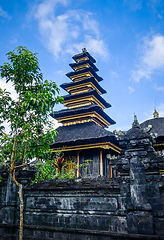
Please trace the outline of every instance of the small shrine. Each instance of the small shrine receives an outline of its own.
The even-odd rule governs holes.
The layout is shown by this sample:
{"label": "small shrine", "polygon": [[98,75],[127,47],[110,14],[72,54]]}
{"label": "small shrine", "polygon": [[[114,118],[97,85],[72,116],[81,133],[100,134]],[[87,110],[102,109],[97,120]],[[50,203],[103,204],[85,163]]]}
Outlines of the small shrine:
{"label": "small shrine", "polygon": [[[97,73],[98,69],[95,65],[96,61],[84,47],[81,53],[73,56],[74,63],[69,64],[73,70],[65,75],[72,81],[67,83],[63,83],[60,87],[64,89],[68,94],[63,96],[64,100],[63,105],[68,108],[55,112],[50,115],[63,125],[56,129],[58,133],[55,138],[54,142],[51,146],[54,152],[56,152],[62,149],[67,160],[72,162],[72,169],[75,164],[79,165],[84,163],[87,160],[91,160],[87,175],[88,174],[94,177],[101,175],[102,176],[112,177],[112,167],[109,160],[105,155],[118,155],[121,150],[118,145],[115,135],[111,132],[105,129],[116,122],[105,113],[104,109],[111,107],[111,104],[105,101],[101,95],[107,92],[98,84],[103,80]],[[77,177],[82,176],[83,173],[79,170],[74,172]]]}

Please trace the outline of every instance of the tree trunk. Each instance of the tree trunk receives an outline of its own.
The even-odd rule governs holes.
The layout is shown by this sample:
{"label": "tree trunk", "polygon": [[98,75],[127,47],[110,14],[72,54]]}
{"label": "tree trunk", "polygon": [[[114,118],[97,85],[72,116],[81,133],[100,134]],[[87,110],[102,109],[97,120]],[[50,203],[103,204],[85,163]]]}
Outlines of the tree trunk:
{"label": "tree trunk", "polygon": [[23,238],[23,204],[24,206],[23,202],[22,189],[22,184],[18,183],[18,182],[15,178],[15,154],[16,144],[17,130],[17,126],[16,129],[16,134],[15,132],[13,147],[12,151],[11,160],[10,173],[13,181],[19,188],[19,193],[18,191],[20,202],[20,218],[19,235],[19,240],[22,240]]}
{"label": "tree trunk", "polygon": [[22,184],[18,183],[16,179],[15,178],[15,170],[12,170],[11,168],[11,174],[13,182],[19,187],[19,191],[18,191],[20,202],[20,218],[19,233],[19,240],[22,240],[23,238],[23,212],[24,204],[23,200],[22,187],[23,187]]}
{"label": "tree trunk", "polygon": [[19,240],[22,240],[23,238],[23,211],[24,205],[23,201],[22,188],[22,184],[19,183],[19,190],[18,194],[19,192],[20,204],[20,219],[19,234]]}

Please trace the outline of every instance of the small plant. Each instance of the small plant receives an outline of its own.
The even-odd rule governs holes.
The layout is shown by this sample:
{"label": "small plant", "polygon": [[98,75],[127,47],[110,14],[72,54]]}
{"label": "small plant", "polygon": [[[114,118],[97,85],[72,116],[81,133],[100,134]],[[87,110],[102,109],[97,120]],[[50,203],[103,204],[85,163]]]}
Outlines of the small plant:
{"label": "small plant", "polygon": [[91,173],[90,164],[92,161],[93,160],[88,159],[86,160],[85,161],[82,165],[81,163],[79,167],[83,170],[82,171],[83,176],[85,179],[87,175],[87,171],[88,173],[91,177]]}
{"label": "small plant", "polygon": [[36,165],[36,171],[35,178],[31,181],[31,185],[34,185],[32,184],[36,183],[41,180],[48,180],[55,179],[56,169],[55,167],[54,169],[53,162],[55,160],[49,160],[45,161],[41,161],[37,163],[39,164]]}
{"label": "small plant", "polygon": [[[82,169],[83,177],[86,177],[88,171],[91,176],[90,166],[90,162],[93,160],[85,160],[85,163],[78,165],[80,166],[76,165],[71,161],[66,161],[64,158],[63,154],[60,152],[58,152],[54,158],[51,158],[50,153],[49,155],[47,154],[48,159],[46,160],[39,161],[37,165],[36,166],[36,171],[35,178],[31,181],[31,185],[38,182],[39,181],[43,180],[62,179],[69,179],[76,178],[75,175],[75,169],[80,168]],[[74,165],[74,168],[70,168],[70,165],[71,167],[73,163]]]}
{"label": "small plant", "polygon": [[59,156],[57,156],[57,158],[55,162],[53,162],[54,165],[58,170],[61,175],[62,171],[62,170],[65,165],[66,162],[63,156],[61,155]]}
{"label": "small plant", "polygon": [[73,169],[69,169],[68,167],[70,163],[65,161],[65,160],[60,151],[59,154],[58,152],[54,158],[53,158],[49,155],[47,160],[45,160],[39,161],[37,165],[36,166],[36,172],[35,177],[31,182],[32,186],[35,182],[36,183],[41,180],[45,180],[60,179],[64,179],[75,178]]}

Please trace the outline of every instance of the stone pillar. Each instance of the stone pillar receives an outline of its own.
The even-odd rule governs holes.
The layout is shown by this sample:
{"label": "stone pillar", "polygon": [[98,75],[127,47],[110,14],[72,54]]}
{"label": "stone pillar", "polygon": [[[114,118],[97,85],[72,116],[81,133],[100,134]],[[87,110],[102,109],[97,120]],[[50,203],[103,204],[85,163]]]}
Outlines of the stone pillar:
{"label": "stone pillar", "polygon": [[136,117],[136,115],[131,129],[126,133],[120,143],[124,149],[124,153],[121,158],[120,171],[120,176],[123,176],[124,181],[129,182],[129,198],[126,200],[129,202],[126,206],[128,212],[127,216],[127,220],[128,232],[132,234],[141,234],[152,235],[154,234],[153,223],[152,208],[148,200],[147,188],[146,175],[144,164],[144,159],[146,158],[147,154],[146,148],[150,141],[150,135],[146,133],[141,129]]}

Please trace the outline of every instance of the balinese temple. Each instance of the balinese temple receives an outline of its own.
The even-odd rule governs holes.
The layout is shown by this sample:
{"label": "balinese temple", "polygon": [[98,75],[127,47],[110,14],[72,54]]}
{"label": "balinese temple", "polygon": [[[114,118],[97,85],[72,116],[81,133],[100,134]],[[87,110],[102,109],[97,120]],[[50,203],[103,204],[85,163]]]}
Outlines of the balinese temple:
{"label": "balinese temple", "polygon": [[[87,160],[91,160],[87,170],[87,174],[96,177],[101,176],[112,177],[112,174],[118,174],[113,172],[112,171],[112,163],[107,155],[109,156],[118,155],[121,150],[118,145],[115,135],[111,132],[105,129],[106,128],[115,123],[116,122],[105,113],[104,109],[111,107],[109,103],[105,101],[102,95],[107,92],[98,84],[103,80],[97,73],[98,69],[95,65],[96,61],[84,48],[81,53],[73,56],[74,63],[69,64],[73,71],[66,74],[66,75],[70,80],[70,82],[61,84],[61,87],[69,94],[63,96],[64,100],[63,104],[67,108],[62,110],[54,112],[54,113],[50,115],[63,125],[57,128],[58,133],[53,144],[51,146],[54,153],[62,149],[65,157],[70,163],[71,168],[74,168],[75,163],[78,166]],[[75,175],[78,177],[84,174],[81,169],[75,170]]]}

